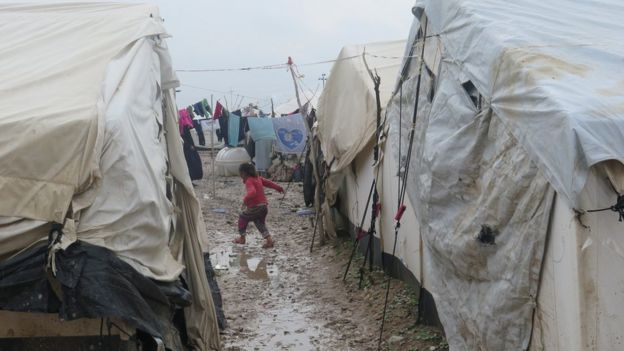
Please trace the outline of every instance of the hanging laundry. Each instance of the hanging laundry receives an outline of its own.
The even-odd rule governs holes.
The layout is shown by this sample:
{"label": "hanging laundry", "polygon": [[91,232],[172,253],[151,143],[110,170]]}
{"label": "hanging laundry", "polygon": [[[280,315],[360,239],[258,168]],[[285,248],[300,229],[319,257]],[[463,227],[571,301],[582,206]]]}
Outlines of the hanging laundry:
{"label": "hanging laundry", "polygon": [[184,154],[188,169],[191,180],[198,180],[203,178],[203,173],[202,162],[198,152],[195,147],[194,142],[192,138],[190,130],[192,127],[192,121],[190,126],[184,125],[182,133],[183,144],[183,148]]}
{"label": "hanging laundry", "polygon": [[277,138],[276,151],[286,154],[300,154],[305,150],[307,135],[307,130],[301,113],[293,115],[272,119],[275,133]]}
{"label": "hanging laundry", "polygon": [[206,119],[201,119],[200,121],[199,119],[202,128],[204,131],[211,130],[214,128],[214,124],[212,120]]}
{"label": "hanging laundry", "polygon": [[251,138],[247,138],[244,143],[244,147],[246,150],[251,159],[255,159],[253,158],[256,157],[256,142]]}
{"label": "hanging laundry", "polygon": [[204,117],[206,117],[206,115],[203,106],[201,102],[199,102],[192,105],[194,111],[196,115]]}
{"label": "hanging laundry", "polygon": [[247,135],[245,134],[250,131],[249,130],[248,119],[247,117],[242,117],[240,120],[239,128],[239,132],[238,141],[245,140]]}
{"label": "hanging laundry", "polygon": [[277,140],[272,120],[268,118],[248,118],[247,123],[248,123],[252,138],[257,141],[264,140]]}
{"label": "hanging laundry", "polygon": [[217,135],[219,139],[217,140],[222,141],[224,141],[227,146],[228,144],[228,130],[229,118],[227,115],[223,115],[217,120],[219,124],[219,131]]}
{"label": "hanging laundry", "polygon": [[224,109],[220,102],[217,101],[217,102],[213,116],[213,119],[218,119],[222,117]]}
{"label": "hanging laundry", "polygon": [[207,117],[212,114],[212,109],[207,100],[208,99],[203,99],[201,102]]}
{"label": "hanging laundry", "polygon": [[308,151],[305,159],[304,168],[303,188],[304,200],[306,207],[311,206],[314,202],[315,190],[316,184],[313,173],[313,165],[310,156],[310,152]]}
{"label": "hanging laundry", "polygon": [[205,136],[202,125],[201,124],[201,120],[199,119],[194,119],[192,123],[196,132],[198,136],[198,140],[200,145],[204,146],[206,145],[205,140]]}
{"label": "hanging laundry", "polygon": [[255,159],[254,159],[257,171],[267,171],[271,165],[271,158],[273,142],[272,140],[265,139],[256,141],[255,146]]}
{"label": "hanging laundry", "polygon": [[187,110],[183,109],[182,109],[178,111],[179,113],[179,122],[180,134],[182,135],[184,131],[184,127],[188,127],[192,129],[193,127],[193,123],[191,118],[189,115]]}
{"label": "hanging laundry", "polygon": [[241,121],[241,117],[238,116],[233,113],[229,115],[228,128],[228,133],[227,144],[232,147],[236,147],[238,146],[240,126]]}

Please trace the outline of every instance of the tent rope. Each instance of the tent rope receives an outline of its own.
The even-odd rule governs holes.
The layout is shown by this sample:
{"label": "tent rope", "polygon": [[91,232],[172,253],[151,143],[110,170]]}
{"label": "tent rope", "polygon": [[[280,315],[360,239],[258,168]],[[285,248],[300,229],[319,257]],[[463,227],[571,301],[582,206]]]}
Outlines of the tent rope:
{"label": "tent rope", "polygon": [[587,210],[588,213],[602,212],[607,211],[611,211],[615,212],[619,214],[619,222],[623,222],[624,220],[624,195],[622,195],[618,193],[617,195],[617,199],[616,203],[612,206],[606,208],[590,210]]}
{"label": "tent rope", "polygon": [[[364,260],[359,271],[359,288],[362,289],[362,284],[364,277],[365,267],[368,260],[369,266],[369,272],[373,272],[374,254],[374,249],[373,244],[376,231],[376,222],[380,213],[381,205],[379,202],[379,194],[377,190],[377,183],[376,180],[373,192],[373,201],[371,209],[371,223],[367,234],[368,238],[368,242],[367,249],[364,256]],[[374,161],[373,165],[379,167],[380,146],[379,144],[381,132],[381,110],[380,89],[381,79],[377,72],[373,74],[368,65],[365,56],[363,56],[364,63],[373,82],[376,100],[376,143],[373,150],[373,157]],[[375,180],[378,179],[378,167]]]}
{"label": "tent rope", "polygon": [[[329,179],[330,173],[331,168],[336,160],[336,158],[334,158],[330,163],[330,164],[326,166],[326,171],[321,180],[322,188],[323,189],[327,188],[326,187],[327,180]],[[314,244],[317,231],[318,224],[320,219],[321,213],[317,213],[316,216],[313,235],[311,240],[310,249],[310,253],[314,252],[313,251]],[[321,207],[321,211],[322,213],[322,209]]]}
{"label": "tent rope", "polygon": [[[374,163],[378,168],[371,185],[364,213],[359,227],[356,228],[357,233],[353,243],[351,254],[342,280],[345,281],[347,276],[360,240],[368,236],[368,243],[363,263],[359,271],[359,287],[362,288],[362,284],[365,264],[366,266],[367,260],[369,264],[369,269],[372,273],[373,267],[373,243],[374,233],[376,232],[375,225],[380,210],[379,201],[379,195],[376,188],[379,171],[378,163],[379,159],[379,142],[381,131],[381,112],[380,89],[381,79],[377,73],[374,74],[369,67],[365,57],[365,51],[362,55],[363,61],[372,80],[373,80],[377,106],[376,131],[376,143],[373,152]],[[363,229],[364,222],[367,214],[371,198],[373,199],[371,210],[371,224],[368,231],[364,234]]]}
{"label": "tent rope", "polygon": [[346,267],[345,272],[343,277],[343,281],[347,280],[346,279],[356,251],[359,241],[367,235],[362,229],[364,224],[365,219],[368,212],[369,205],[375,188],[376,180],[374,179],[371,185],[366,204],[365,206],[365,210],[363,215],[359,226],[355,228],[357,232],[356,236],[354,240],[352,249],[350,257]]}
{"label": "tent rope", "polygon": [[[400,183],[400,205],[395,216],[395,235],[392,254],[393,258],[396,253],[396,248],[398,240],[398,236],[401,225],[401,219],[406,209],[405,203],[405,196],[407,188],[407,182],[411,160],[415,133],[415,128],[418,115],[418,109],[421,86],[424,61],[424,56],[427,34],[428,21],[425,18],[424,27],[424,32],[422,38],[422,46],[416,91],[413,115],[411,128],[409,136],[409,141],[405,166],[405,170],[399,181]],[[378,344],[378,350],[381,350],[381,346],[383,338],[383,334],[387,312],[391,278],[388,274],[383,312]],[[400,100],[400,105],[403,103]]]}

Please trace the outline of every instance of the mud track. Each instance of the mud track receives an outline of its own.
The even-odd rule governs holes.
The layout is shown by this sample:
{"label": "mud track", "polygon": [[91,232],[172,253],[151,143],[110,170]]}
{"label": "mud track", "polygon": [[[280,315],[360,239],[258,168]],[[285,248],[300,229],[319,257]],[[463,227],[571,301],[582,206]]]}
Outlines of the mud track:
{"label": "mud track", "polygon": [[[276,242],[275,249],[261,249],[262,239],[254,226],[250,225],[246,245],[236,245],[231,242],[237,235],[236,225],[244,188],[238,177],[216,177],[216,197],[212,193],[210,152],[201,151],[205,174],[204,179],[197,182],[196,192],[201,201],[208,234],[204,240],[209,248],[212,264],[216,269],[228,325],[222,336],[225,350],[376,350],[385,290],[385,276],[379,271],[366,275],[363,289],[358,289],[357,269],[359,257],[346,283],[341,280],[348,259],[350,242],[342,240],[320,247],[316,245],[312,254],[309,250],[313,228],[309,218],[299,216],[296,211],[304,206],[301,185],[293,183],[284,201],[280,201],[282,196],[271,190],[265,190],[270,202],[267,224]],[[447,348],[438,330],[416,325],[416,293],[399,281],[393,280],[391,286],[390,305],[383,345],[383,350],[443,350]]]}

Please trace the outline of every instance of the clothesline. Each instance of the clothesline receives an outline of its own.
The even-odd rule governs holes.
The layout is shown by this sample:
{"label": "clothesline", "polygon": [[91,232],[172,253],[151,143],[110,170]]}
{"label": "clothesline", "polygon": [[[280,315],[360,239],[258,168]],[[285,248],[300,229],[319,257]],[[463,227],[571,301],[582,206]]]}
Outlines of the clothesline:
{"label": "clothesline", "polygon": [[229,91],[223,91],[196,86],[182,83],[181,86],[183,86],[200,90],[203,90],[221,94],[228,94],[232,93],[232,95],[238,97],[242,97],[257,100],[270,100],[270,98],[262,98],[234,93]]}
{"label": "clothesline", "polygon": [[[195,73],[210,72],[217,72],[240,71],[265,70],[288,69],[288,63],[277,64],[260,66],[255,66],[235,68],[226,68],[204,69],[181,69],[175,71],[177,72]],[[328,60],[313,62],[306,63],[295,65],[300,67],[325,64],[338,62],[358,58],[362,56],[362,54],[355,55],[346,57],[339,59]],[[415,56],[393,57],[389,56],[377,55],[370,53],[364,52],[365,55],[377,58],[386,59],[402,59],[409,58]]]}

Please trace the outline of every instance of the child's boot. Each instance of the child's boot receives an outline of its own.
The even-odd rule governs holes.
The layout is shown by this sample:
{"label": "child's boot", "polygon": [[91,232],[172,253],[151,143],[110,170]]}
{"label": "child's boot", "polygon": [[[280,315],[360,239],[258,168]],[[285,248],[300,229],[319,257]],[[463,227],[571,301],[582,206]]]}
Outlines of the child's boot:
{"label": "child's boot", "polygon": [[275,243],[271,236],[272,235],[268,235],[265,239],[266,239],[265,242],[262,247],[266,249],[271,248],[273,248]]}

